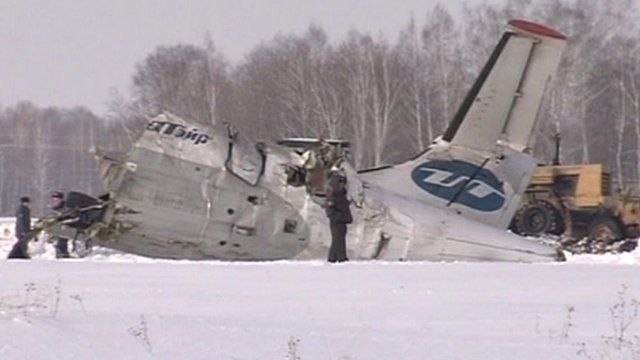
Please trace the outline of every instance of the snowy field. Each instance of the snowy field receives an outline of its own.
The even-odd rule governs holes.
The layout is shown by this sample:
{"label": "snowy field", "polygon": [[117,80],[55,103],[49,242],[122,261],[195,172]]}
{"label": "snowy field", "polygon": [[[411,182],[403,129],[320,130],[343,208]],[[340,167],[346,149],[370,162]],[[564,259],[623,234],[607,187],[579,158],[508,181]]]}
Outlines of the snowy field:
{"label": "snowy field", "polygon": [[[640,294],[640,250],[622,255],[570,257],[568,264],[418,263],[356,262],[331,266],[321,261],[244,263],[170,261],[153,260],[100,249],[86,259],[55,260],[48,244],[30,261],[0,261],[0,359],[444,359],[640,359],[640,319],[636,319]],[[0,256],[5,257],[11,242],[0,242]]]}

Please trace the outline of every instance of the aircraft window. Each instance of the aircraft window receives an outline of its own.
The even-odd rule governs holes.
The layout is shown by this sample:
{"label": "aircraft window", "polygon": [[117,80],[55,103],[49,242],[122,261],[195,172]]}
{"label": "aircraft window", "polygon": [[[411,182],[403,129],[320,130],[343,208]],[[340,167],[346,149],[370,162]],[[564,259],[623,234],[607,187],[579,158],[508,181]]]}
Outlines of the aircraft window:
{"label": "aircraft window", "polygon": [[292,234],[296,232],[297,226],[297,221],[289,219],[286,219],[284,223],[284,232],[287,233]]}
{"label": "aircraft window", "polygon": [[264,155],[254,144],[241,134],[237,133],[234,137],[230,146],[230,153],[227,159],[226,164],[227,169],[251,185],[256,185],[258,182],[264,170]]}

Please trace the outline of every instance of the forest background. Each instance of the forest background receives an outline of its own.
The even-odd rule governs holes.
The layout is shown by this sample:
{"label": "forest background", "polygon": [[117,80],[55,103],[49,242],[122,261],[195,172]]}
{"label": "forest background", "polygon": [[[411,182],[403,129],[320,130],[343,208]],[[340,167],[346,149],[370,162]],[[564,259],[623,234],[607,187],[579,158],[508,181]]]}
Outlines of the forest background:
{"label": "forest background", "polygon": [[0,216],[13,216],[19,196],[29,195],[35,216],[44,214],[50,192],[76,190],[96,195],[104,192],[91,151],[126,152],[148,118],[164,110],[204,124],[228,122],[254,140],[273,141],[285,137],[318,137],[346,139],[352,143],[351,160],[359,170],[406,160],[423,149],[445,129],[510,19],[519,18],[545,24],[567,35],[569,39],[557,76],[550,88],[535,134],[533,153],[541,163],[550,163],[554,152],[554,134],[562,136],[561,162],[565,164],[602,163],[612,172],[615,188],[640,191],[640,33],[637,25],[640,14],[634,0],[599,1],[579,0],[508,0],[501,4],[485,3],[465,6],[461,15],[452,15],[445,6],[439,5],[418,19],[408,18],[405,26],[394,39],[353,29],[341,39],[329,39],[321,26],[311,24],[303,34],[280,34],[257,45],[236,64],[229,63],[215,45],[212,35],[204,33],[202,44],[160,45],[137,64],[128,94],[115,93],[110,97],[108,114],[101,118],[85,108],[39,107],[26,100],[0,108]]}

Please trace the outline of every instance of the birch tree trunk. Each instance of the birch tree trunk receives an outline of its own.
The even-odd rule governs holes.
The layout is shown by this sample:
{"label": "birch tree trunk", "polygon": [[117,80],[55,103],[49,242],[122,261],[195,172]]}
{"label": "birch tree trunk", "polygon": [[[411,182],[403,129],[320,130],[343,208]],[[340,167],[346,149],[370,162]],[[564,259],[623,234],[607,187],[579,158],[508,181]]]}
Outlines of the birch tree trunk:
{"label": "birch tree trunk", "polygon": [[618,185],[618,189],[624,189],[625,186],[623,169],[622,162],[624,138],[624,133],[626,122],[627,113],[626,108],[626,92],[623,79],[619,79],[618,84],[618,89],[620,93],[620,113],[618,116],[618,121],[616,122],[617,132],[616,151],[615,155],[616,169],[616,177]]}

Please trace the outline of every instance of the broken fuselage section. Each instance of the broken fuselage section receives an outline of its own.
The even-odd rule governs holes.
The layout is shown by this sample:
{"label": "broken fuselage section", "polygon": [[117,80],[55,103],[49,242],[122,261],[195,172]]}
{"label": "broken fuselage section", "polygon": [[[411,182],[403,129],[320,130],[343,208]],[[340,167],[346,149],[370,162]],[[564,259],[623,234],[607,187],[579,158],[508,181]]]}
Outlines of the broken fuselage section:
{"label": "broken fuselage section", "polygon": [[102,209],[103,218],[86,227],[84,232],[94,244],[149,257],[178,259],[265,260],[290,259],[324,259],[330,244],[329,225],[323,210],[324,183],[331,168],[339,167],[348,177],[348,192],[353,204],[354,223],[350,226],[347,243],[351,259],[416,260],[476,260],[539,261],[554,260],[557,254],[553,249],[465,218],[451,210],[432,208],[418,200],[401,196],[361,181],[360,177],[344,159],[344,145],[320,142],[305,151],[297,151],[278,145],[253,144],[232,128],[224,125],[209,127],[197,126],[169,113],[164,113],[151,121],[142,135],[124,159],[117,159],[101,156],[98,161],[101,175],[110,194]]}
{"label": "broken fuselage section", "polygon": [[204,126],[165,112],[149,121],[144,132],[123,159],[99,157],[100,172],[110,196],[102,220],[94,222],[89,233],[95,243],[132,253],[153,257],[183,259],[262,260],[291,259],[321,259],[327,256],[331,235],[323,208],[324,184],[331,169],[338,168],[346,174],[354,221],[349,227],[347,242],[349,257],[354,259],[416,260],[529,261],[552,261],[562,257],[555,248],[508,233],[506,229],[535,168],[536,162],[527,152],[544,93],[559,62],[567,38],[553,30],[522,20],[509,21],[506,30],[444,135],[421,154],[404,163],[384,168],[358,172],[344,159],[342,145],[322,140],[304,151],[295,151],[287,147],[250,142],[233,128],[225,125]]}

